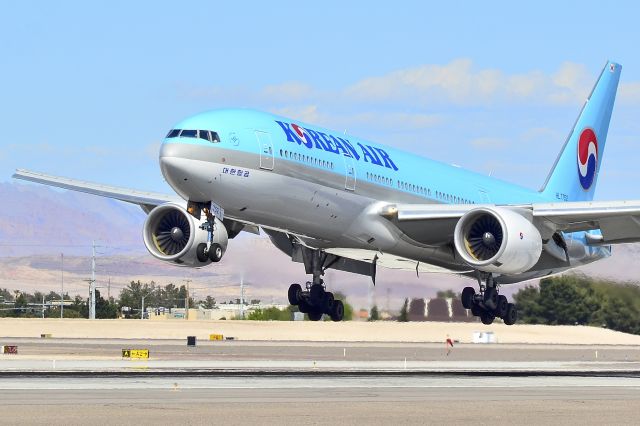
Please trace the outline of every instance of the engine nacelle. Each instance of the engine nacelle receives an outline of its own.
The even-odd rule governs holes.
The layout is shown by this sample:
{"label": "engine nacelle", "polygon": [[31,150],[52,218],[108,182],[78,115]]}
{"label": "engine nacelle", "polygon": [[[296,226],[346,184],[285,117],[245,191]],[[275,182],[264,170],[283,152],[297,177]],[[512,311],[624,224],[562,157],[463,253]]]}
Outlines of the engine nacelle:
{"label": "engine nacelle", "polygon": [[497,207],[481,207],[470,211],[461,217],[456,226],[454,233],[454,241],[457,252],[466,263],[480,271],[505,274],[515,274],[524,272],[532,268],[539,260],[542,249],[542,239],[540,233],[533,223],[523,216],[511,210]]}
{"label": "engine nacelle", "polygon": [[[208,232],[200,227],[202,223],[198,221],[181,206],[171,203],[166,203],[156,207],[148,214],[143,227],[143,237],[145,246],[151,254],[158,259],[175,263],[181,266],[201,267],[212,262],[208,259],[202,263],[197,257],[196,249],[200,243],[207,243]],[[227,230],[221,221],[215,218],[214,238],[213,242],[220,244],[224,254],[227,248],[228,240]]]}

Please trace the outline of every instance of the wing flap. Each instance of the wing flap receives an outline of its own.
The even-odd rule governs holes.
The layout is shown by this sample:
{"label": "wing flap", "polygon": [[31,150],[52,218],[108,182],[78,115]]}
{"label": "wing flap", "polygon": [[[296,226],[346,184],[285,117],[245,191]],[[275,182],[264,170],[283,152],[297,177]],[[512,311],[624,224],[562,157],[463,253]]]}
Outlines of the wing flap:
{"label": "wing flap", "polygon": [[554,203],[548,204],[532,204],[534,218],[545,221],[549,225],[560,231],[567,232],[573,232],[595,230],[600,230],[603,237],[602,244],[613,244],[635,242],[640,241],[640,201],[633,200],[625,201],[589,202]]}

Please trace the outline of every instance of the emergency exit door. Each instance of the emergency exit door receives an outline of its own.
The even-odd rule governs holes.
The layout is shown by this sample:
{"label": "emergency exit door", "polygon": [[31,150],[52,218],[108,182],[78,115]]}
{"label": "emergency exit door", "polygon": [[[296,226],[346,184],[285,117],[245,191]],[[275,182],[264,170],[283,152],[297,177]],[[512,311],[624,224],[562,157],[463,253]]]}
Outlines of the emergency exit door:
{"label": "emergency exit door", "polygon": [[356,184],[356,174],[355,161],[353,157],[343,156],[345,163],[345,189],[347,190],[354,191]]}
{"label": "emergency exit door", "polygon": [[274,166],[274,150],[272,141],[269,133],[261,131],[256,131],[256,135],[259,147],[260,153],[260,169],[273,170]]}

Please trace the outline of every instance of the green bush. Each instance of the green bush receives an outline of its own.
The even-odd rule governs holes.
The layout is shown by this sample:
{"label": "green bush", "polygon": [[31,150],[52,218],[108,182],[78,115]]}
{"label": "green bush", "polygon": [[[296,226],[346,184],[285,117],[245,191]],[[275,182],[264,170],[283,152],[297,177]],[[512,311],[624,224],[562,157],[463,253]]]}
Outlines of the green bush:
{"label": "green bush", "polygon": [[615,330],[629,333],[640,334],[640,286],[630,283],[619,283],[591,278],[577,274],[548,278],[541,280],[539,287],[528,286],[518,291],[514,297],[518,307],[519,317],[522,322],[531,324],[568,325],[584,325],[603,326]]}

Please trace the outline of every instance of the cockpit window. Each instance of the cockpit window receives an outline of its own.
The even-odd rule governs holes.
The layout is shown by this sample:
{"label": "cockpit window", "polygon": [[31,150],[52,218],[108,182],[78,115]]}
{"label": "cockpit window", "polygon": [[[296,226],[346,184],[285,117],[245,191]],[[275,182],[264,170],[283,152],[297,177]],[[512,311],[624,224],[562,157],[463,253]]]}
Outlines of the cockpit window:
{"label": "cockpit window", "polygon": [[185,137],[194,138],[198,138],[206,140],[210,142],[217,143],[221,141],[218,133],[213,131],[205,130],[191,130],[177,129],[173,129],[167,134],[166,138]]}

